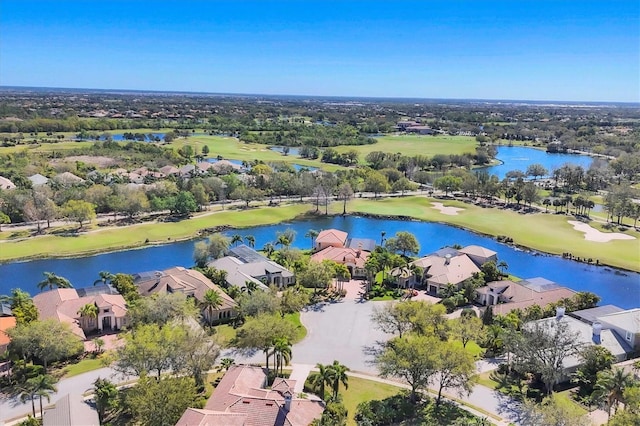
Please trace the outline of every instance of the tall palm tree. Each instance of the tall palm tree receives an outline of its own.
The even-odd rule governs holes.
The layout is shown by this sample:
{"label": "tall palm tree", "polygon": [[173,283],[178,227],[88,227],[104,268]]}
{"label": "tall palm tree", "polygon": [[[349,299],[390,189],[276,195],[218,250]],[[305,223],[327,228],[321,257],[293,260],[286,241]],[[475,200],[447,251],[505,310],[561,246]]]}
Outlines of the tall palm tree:
{"label": "tall palm tree", "polygon": [[71,288],[73,287],[69,280],[63,277],[57,275],[51,272],[43,272],[45,279],[38,283],[38,287],[41,291],[48,287],[51,291],[54,287],[59,288]]}
{"label": "tall palm tree", "polygon": [[291,243],[286,235],[282,234],[277,236],[276,245],[280,245],[282,247],[280,248],[288,247]]}
{"label": "tall palm tree", "polygon": [[26,292],[20,289],[11,289],[11,295],[0,295],[0,303],[8,304],[12,308],[23,304],[31,300],[29,293]]}
{"label": "tall palm tree", "polygon": [[246,237],[245,235],[245,241],[246,241],[248,246],[252,248],[255,247],[255,237],[251,235],[247,235]]}
{"label": "tall palm tree", "polygon": [[331,371],[332,379],[333,400],[337,400],[339,391],[339,386],[341,382],[344,385],[346,390],[348,387],[348,377],[346,372],[350,370],[345,366],[341,364],[336,360],[334,360],[333,364],[329,366]]}
{"label": "tall palm tree", "polygon": [[251,294],[258,289],[258,285],[256,282],[252,281],[245,281],[245,285],[242,289],[242,291],[244,291],[248,293],[249,294]]}
{"label": "tall palm tree", "polygon": [[619,403],[623,401],[623,394],[625,389],[633,384],[633,374],[627,372],[621,368],[613,368],[613,369],[600,372],[597,376],[597,381],[594,387],[595,391],[596,397],[604,399],[607,407],[608,416],[610,414],[611,408],[614,407],[614,414],[617,410]]}
{"label": "tall palm tree", "polygon": [[331,386],[332,382],[333,373],[329,365],[324,365],[319,363],[315,367],[319,370],[318,374],[313,377],[313,385],[316,391],[318,391],[319,395],[321,399],[325,400],[325,385]]}
{"label": "tall palm tree", "polygon": [[228,358],[228,357],[220,360],[220,364],[219,369],[221,372],[222,370],[227,371],[235,362],[236,361],[232,358]]}
{"label": "tall palm tree", "polygon": [[311,249],[315,248],[314,247],[314,242],[319,233],[319,231],[313,229],[309,229],[305,235],[306,238],[310,238],[311,242]]}
{"label": "tall palm tree", "polygon": [[83,330],[88,329],[88,319],[93,318],[93,319],[97,318],[98,314],[98,310],[97,306],[93,303],[88,303],[83,306],[78,310],[77,314],[79,314],[81,318],[81,327]]}
{"label": "tall palm tree", "polygon": [[276,363],[275,370],[277,372],[279,368],[281,375],[283,370],[283,366],[288,364],[290,362],[292,354],[292,346],[287,338],[277,338],[274,342],[273,352],[274,354]]}
{"label": "tall palm tree", "polygon": [[216,291],[212,289],[208,289],[205,293],[201,302],[200,303],[201,308],[206,312],[207,321],[210,326],[213,322],[213,312],[221,307],[223,303],[223,299],[221,295]]}
{"label": "tall palm tree", "polygon": [[508,265],[506,261],[502,260],[497,264],[497,268],[501,271],[504,276],[505,274],[508,269]]}
{"label": "tall palm tree", "polygon": [[236,246],[240,243],[242,243],[243,239],[241,235],[237,234],[234,234],[231,238],[230,244],[235,244]]}
{"label": "tall palm tree", "polygon": [[99,274],[99,279],[95,280],[93,284],[94,286],[100,283],[105,284],[110,284],[115,275],[107,271],[100,271]]}
{"label": "tall palm tree", "polygon": [[275,248],[273,244],[271,243],[266,243],[263,248],[263,250],[267,255],[267,256],[269,259],[275,250]]}
{"label": "tall palm tree", "polygon": [[20,398],[23,403],[30,399],[31,401],[33,417],[36,417],[34,397],[39,396],[41,419],[43,414],[42,398],[44,395],[49,401],[49,395],[58,390],[55,386],[56,381],[51,375],[44,374],[28,379],[22,388],[20,395]]}

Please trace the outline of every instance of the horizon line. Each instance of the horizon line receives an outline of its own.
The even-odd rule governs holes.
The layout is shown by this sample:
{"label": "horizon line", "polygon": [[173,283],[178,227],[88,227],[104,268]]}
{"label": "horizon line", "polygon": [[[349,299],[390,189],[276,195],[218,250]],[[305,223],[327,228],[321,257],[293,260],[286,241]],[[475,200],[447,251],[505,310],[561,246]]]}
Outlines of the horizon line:
{"label": "horizon line", "polygon": [[438,98],[394,96],[366,96],[332,95],[286,94],[248,93],[224,92],[190,91],[145,89],[124,89],[102,88],[81,88],[50,86],[24,86],[0,85],[0,91],[21,90],[48,90],[65,91],[119,93],[160,94],[189,95],[200,95],[238,97],[306,98],[343,99],[362,100],[417,101],[481,102],[500,103],[528,103],[557,105],[558,104],[571,104],[571,106],[580,106],[580,104],[597,105],[618,105],[640,107],[640,101],[606,101],[602,100],[592,101],[529,99],[474,98]]}

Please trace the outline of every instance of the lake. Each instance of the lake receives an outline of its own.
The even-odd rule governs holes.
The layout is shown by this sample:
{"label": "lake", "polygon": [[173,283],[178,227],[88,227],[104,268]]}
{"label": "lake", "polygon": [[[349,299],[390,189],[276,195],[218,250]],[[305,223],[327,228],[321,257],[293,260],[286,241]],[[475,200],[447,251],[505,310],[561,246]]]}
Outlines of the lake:
{"label": "lake", "polygon": [[526,173],[527,167],[532,164],[542,164],[548,171],[550,176],[554,170],[556,170],[566,164],[578,165],[587,170],[593,162],[593,158],[589,156],[576,154],[553,154],[533,148],[516,146],[512,147],[504,146],[499,146],[498,149],[497,159],[501,160],[503,164],[488,167],[483,169],[493,175],[497,175],[501,181],[508,171],[519,170]]}
{"label": "lake", "polygon": [[[353,237],[371,238],[379,242],[383,230],[388,239],[398,231],[408,231],[417,236],[421,246],[420,255],[426,255],[446,245],[481,245],[497,252],[499,259],[509,263],[509,272],[524,279],[541,276],[578,291],[591,291],[601,296],[603,304],[614,304],[623,308],[640,307],[640,274],[579,263],[553,256],[521,250],[498,242],[491,238],[447,225],[426,222],[374,219],[351,216],[343,217],[338,216],[309,220],[230,231],[226,234],[254,235],[257,247],[261,248],[265,243],[275,241],[277,232],[292,227],[297,233],[293,246],[300,248],[310,248],[311,239],[303,237],[309,229],[339,228],[347,232]],[[176,265],[188,267],[193,265],[192,257],[195,241],[186,241],[177,243],[71,259],[51,259],[12,263],[0,265],[0,294],[7,294],[11,288],[20,287],[34,294],[38,292],[37,283],[42,280],[44,271],[53,272],[67,278],[77,287],[91,286],[101,271],[132,273],[165,269]]]}

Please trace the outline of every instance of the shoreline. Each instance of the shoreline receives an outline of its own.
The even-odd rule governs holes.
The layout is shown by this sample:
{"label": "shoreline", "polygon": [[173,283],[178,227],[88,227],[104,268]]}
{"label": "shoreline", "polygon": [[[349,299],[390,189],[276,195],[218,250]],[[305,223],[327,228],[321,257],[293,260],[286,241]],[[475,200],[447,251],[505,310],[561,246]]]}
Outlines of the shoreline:
{"label": "shoreline", "polygon": [[[221,232],[237,229],[247,229],[259,226],[267,226],[271,224],[265,224],[250,226],[234,226],[227,224],[218,225],[199,229],[195,234],[179,238],[169,238],[165,240],[146,241],[138,244],[116,247],[108,249],[89,250],[72,254],[52,255],[37,255],[4,260],[0,260],[1,265],[51,259],[70,259],[87,257],[131,250],[136,250],[205,238],[212,233]],[[543,251],[524,245],[511,242],[506,242],[498,240],[503,235],[496,235],[472,229],[456,224],[439,220],[425,220],[413,216],[381,214],[354,211],[345,215],[341,213],[317,214],[313,209],[293,217],[289,220],[301,220],[327,217],[350,216],[386,220],[393,220],[430,223],[436,223],[456,228],[482,236],[488,237],[513,248],[539,256],[564,258],[562,254],[557,254]],[[599,261],[599,263],[587,263],[572,259],[568,259],[580,263],[592,266],[610,268],[625,272],[640,273],[640,270],[635,270],[619,266],[612,265],[605,261]]]}

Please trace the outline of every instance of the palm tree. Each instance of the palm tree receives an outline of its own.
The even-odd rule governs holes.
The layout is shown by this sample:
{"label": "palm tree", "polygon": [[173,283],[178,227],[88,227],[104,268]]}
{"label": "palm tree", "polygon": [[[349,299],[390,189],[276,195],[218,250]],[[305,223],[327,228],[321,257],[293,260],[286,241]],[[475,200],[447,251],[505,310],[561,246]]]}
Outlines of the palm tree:
{"label": "palm tree", "polygon": [[230,243],[233,244],[238,245],[238,243],[242,243],[243,239],[241,235],[238,234],[234,234],[231,238],[231,239]]}
{"label": "palm tree", "polygon": [[252,248],[255,246],[255,237],[251,235],[244,236],[248,246]]}
{"label": "palm tree", "polygon": [[80,315],[81,323],[81,327],[83,330],[88,329],[88,319],[92,318],[93,319],[97,318],[98,314],[98,310],[97,306],[93,303],[88,303],[81,307],[76,313]]}
{"label": "palm tree", "polygon": [[617,410],[619,403],[623,401],[623,394],[626,388],[627,388],[633,384],[633,375],[620,368],[614,368],[612,369],[599,372],[597,376],[597,381],[594,387],[595,389],[595,396],[604,399],[607,407],[608,416],[610,413],[611,407],[614,407],[614,414]]}
{"label": "palm tree", "polygon": [[263,250],[267,255],[267,256],[269,259],[275,250],[275,248],[273,244],[271,243],[266,243],[263,248]]}
{"label": "palm tree", "polygon": [[278,371],[278,367],[280,370],[281,375],[282,373],[284,365],[288,365],[291,359],[292,353],[292,346],[287,338],[277,338],[274,342],[273,352],[275,357],[276,364],[275,368],[276,374]]}
{"label": "palm tree", "polygon": [[337,400],[339,391],[339,386],[341,382],[344,385],[346,390],[348,387],[348,377],[346,373],[349,369],[345,366],[341,364],[336,360],[334,360],[333,364],[329,366],[331,372],[332,378],[333,400]]}
{"label": "palm tree", "polygon": [[223,303],[223,299],[221,295],[216,291],[212,289],[208,289],[205,293],[203,298],[200,304],[201,308],[206,312],[207,321],[210,326],[213,322],[213,312],[221,307]]}
{"label": "palm tree", "polygon": [[30,399],[31,401],[33,417],[36,417],[34,397],[39,396],[41,419],[43,414],[42,399],[43,396],[49,400],[49,394],[57,391],[55,384],[56,382],[53,376],[42,374],[28,379],[22,388],[19,397],[23,403]]}
{"label": "palm tree", "polygon": [[99,274],[99,279],[95,280],[93,284],[94,286],[100,283],[107,285],[105,284],[110,284],[112,280],[114,277],[114,275],[107,271],[100,271]]}
{"label": "palm tree", "polygon": [[276,245],[280,245],[282,247],[280,248],[288,247],[291,243],[288,238],[287,235],[281,234],[277,236]]}
{"label": "palm tree", "polygon": [[310,238],[311,242],[311,249],[315,248],[314,247],[314,242],[319,233],[319,231],[313,229],[309,229],[305,235],[306,238]]}
{"label": "palm tree", "polygon": [[502,260],[497,264],[497,268],[501,270],[502,274],[505,275],[506,271],[507,269],[508,271],[508,265],[506,261]]}
{"label": "palm tree", "polygon": [[258,284],[254,281],[245,281],[245,285],[242,289],[242,291],[244,291],[248,293],[249,294],[251,294],[258,289]]}
{"label": "palm tree", "polygon": [[227,371],[230,367],[232,365],[236,362],[235,361],[233,358],[227,358],[229,357],[221,359],[220,364],[218,368],[219,371],[223,371],[221,370]]}
{"label": "palm tree", "polygon": [[315,365],[319,372],[313,378],[313,385],[315,389],[321,395],[319,395],[321,399],[325,400],[325,385],[331,386],[332,382],[332,371],[329,365],[324,365],[319,363]]}
{"label": "palm tree", "polygon": [[48,287],[51,291],[54,287],[59,288],[73,288],[72,284],[66,278],[62,277],[50,272],[43,272],[45,279],[38,283],[38,287],[41,291]]}
{"label": "palm tree", "polygon": [[12,308],[18,306],[22,305],[27,302],[31,300],[29,293],[19,289],[11,289],[11,295],[0,295],[0,303],[7,304]]}

